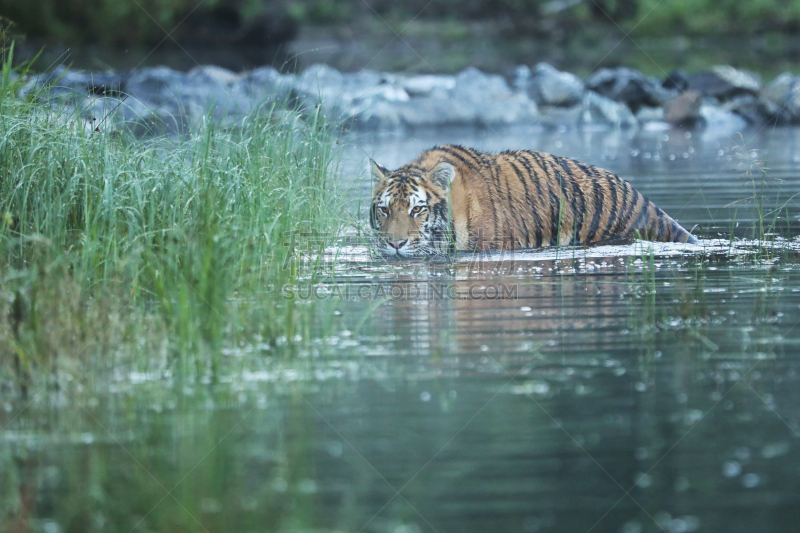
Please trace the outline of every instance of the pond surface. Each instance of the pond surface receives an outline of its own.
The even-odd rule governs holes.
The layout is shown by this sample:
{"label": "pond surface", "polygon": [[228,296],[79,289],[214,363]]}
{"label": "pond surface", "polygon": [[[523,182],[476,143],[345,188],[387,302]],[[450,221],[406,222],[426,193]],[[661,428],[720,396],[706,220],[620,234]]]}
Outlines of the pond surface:
{"label": "pond surface", "polygon": [[[800,130],[778,129],[735,136],[669,131],[629,133],[515,131],[357,139],[345,168],[354,209],[369,202],[369,186],[364,177],[364,152],[392,169],[434,144],[457,142],[487,150],[533,148],[573,157],[616,171],[688,228],[699,225],[706,236],[700,246],[650,243],[462,257],[453,263],[371,262],[360,245],[347,249],[335,262],[325,283],[291,288],[296,301],[315,301],[328,317],[326,336],[288,360],[255,341],[225,352],[227,373],[216,384],[185,380],[169,372],[126,371],[98,380],[75,374],[78,392],[34,391],[26,402],[3,395],[0,413],[0,524],[8,531],[317,531],[399,533],[426,532],[796,532],[800,516],[800,264],[798,257],[800,170]],[[759,216],[754,190],[767,220],[779,238],[769,247],[751,239]]]}

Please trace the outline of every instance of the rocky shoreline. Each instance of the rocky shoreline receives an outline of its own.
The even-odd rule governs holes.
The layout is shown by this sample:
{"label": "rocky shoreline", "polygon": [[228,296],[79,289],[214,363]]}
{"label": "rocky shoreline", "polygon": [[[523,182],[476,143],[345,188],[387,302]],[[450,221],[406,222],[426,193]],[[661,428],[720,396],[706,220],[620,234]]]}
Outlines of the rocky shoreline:
{"label": "rocky shoreline", "polygon": [[510,79],[469,68],[456,75],[406,75],[369,71],[347,74],[324,65],[315,65],[298,74],[282,74],[270,66],[239,74],[214,66],[198,67],[186,73],[163,67],[137,69],[127,72],[99,72],[73,71],[60,67],[51,72],[30,76],[18,96],[36,98],[75,110],[91,127],[104,129],[127,128],[139,136],[189,132],[209,116],[222,127],[234,128],[250,115],[265,107],[296,108],[306,117],[321,108],[328,120],[345,128],[361,131],[392,132],[444,127],[494,128],[517,125],[594,130],[621,128],[669,129],[673,127],[717,129],[734,132],[765,124],[800,125],[800,77],[786,72],[765,85],[757,74],[720,65],[691,75],[678,70],[661,80],[627,68],[601,69],[584,80],[542,62],[532,68],[519,65]]}

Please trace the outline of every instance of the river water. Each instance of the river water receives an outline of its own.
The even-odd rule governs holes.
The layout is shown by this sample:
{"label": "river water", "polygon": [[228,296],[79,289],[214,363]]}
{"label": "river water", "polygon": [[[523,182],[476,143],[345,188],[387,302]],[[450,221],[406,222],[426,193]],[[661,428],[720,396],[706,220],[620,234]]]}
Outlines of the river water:
{"label": "river water", "polygon": [[531,148],[573,157],[617,172],[702,239],[701,246],[649,243],[462,257],[451,263],[372,261],[359,244],[341,251],[323,283],[292,289],[293,298],[317,301],[326,331],[290,361],[255,342],[226,351],[228,374],[215,384],[187,381],[169,373],[123,372],[106,383],[88,384],[84,397],[35,396],[23,411],[9,404],[0,418],[0,460],[3,464],[0,521],[11,531],[21,523],[12,510],[31,503],[25,526],[32,531],[490,532],[796,532],[800,518],[800,271],[795,240],[800,224],[800,130],[779,128],[730,136],[710,131],[561,132],[520,130],[352,138],[342,166],[352,209],[364,211],[370,195],[364,155],[392,169],[434,144],[459,143],[487,150]]}

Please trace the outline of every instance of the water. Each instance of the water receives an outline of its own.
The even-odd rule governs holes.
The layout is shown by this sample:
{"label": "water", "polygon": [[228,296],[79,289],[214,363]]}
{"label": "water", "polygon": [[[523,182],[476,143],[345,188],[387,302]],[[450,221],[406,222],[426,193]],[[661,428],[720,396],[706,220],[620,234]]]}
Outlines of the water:
{"label": "water", "polygon": [[[110,376],[92,377],[67,366],[68,388],[32,391],[29,403],[4,393],[0,398],[0,523],[9,531],[144,531],[561,532],[795,532],[800,518],[800,422],[800,265],[796,259],[800,170],[796,130],[767,130],[743,139],[680,132],[608,133],[487,132],[481,135],[447,132],[423,137],[358,139],[355,163],[346,167],[354,209],[370,197],[360,159],[364,152],[393,168],[435,143],[459,142],[484,149],[536,148],[574,157],[617,171],[688,228],[700,224],[708,236],[701,246],[644,244],[466,256],[453,263],[370,262],[362,247],[354,247],[337,260],[324,284],[293,288],[298,305],[315,298],[329,333],[289,360],[255,341],[225,351],[225,373],[218,383],[202,383],[175,373],[122,369]],[[789,207],[776,231],[781,237],[774,256],[754,242],[730,241],[728,233],[747,238],[759,216],[752,201],[732,206],[762,184],[759,159],[769,160],[763,205]]]}

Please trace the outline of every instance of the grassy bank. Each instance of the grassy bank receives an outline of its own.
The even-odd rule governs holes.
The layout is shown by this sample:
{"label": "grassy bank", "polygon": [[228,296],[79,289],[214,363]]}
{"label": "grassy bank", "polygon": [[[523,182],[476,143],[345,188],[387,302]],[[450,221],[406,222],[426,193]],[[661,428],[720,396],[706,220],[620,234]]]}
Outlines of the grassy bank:
{"label": "grassy bank", "polygon": [[[138,362],[157,367],[176,367],[214,379],[225,347],[246,339],[267,351],[302,342],[313,323],[314,309],[280,299],[280,286],[306,274],[289,260],[293,253],[291,233],[313,230],[327,236],[336,229],[337,193],[330,180],[333,162],[331,138],[324,124],[313,118],[303,121],[298,115],[265,109],[247,119],[239,132],[218,131],[210,122],[187,139],[160,138],[144,143],[123,132],[95,131],[82,119],[13,98],[13,83],[7,71],[0,94],[0,261],[0,350],[1,372],[27,379],[39,368],[50,372],[66,366],[116,366]],[[314,246],[325,246],[325,237],[314,240]]]}

